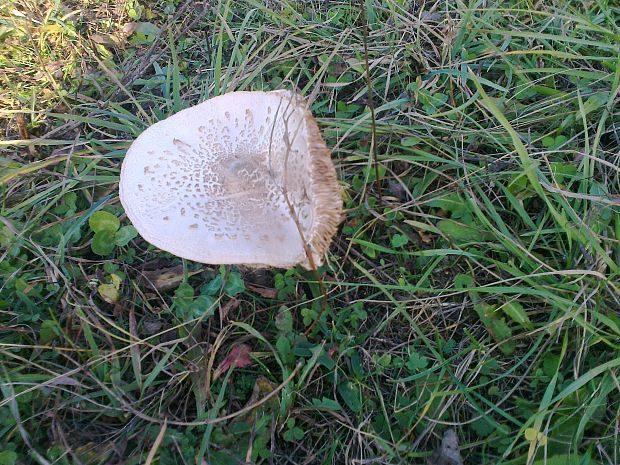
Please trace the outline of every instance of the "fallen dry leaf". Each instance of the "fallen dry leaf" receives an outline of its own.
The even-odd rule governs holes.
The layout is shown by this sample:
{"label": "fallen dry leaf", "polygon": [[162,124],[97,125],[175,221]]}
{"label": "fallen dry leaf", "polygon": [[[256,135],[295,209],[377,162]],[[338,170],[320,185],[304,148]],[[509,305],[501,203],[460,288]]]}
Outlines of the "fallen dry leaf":
{"label": "fallen dry leaf", "polygon": [[213,377],[213,382],[217,379],[231,368],[241,368],[246,367],[252,364],[252,360],[249,356],[251,349],[247,344],[240,344],[233,347],[228,356],[223,360],[215,371]]}
{"label": "fallen dry leaf", "polygon": [[102,299],[108,303],[113,304],[117,303],[120,297],[119,289],[112,284],[105,283],[100,285],[99,285],[97,289],[99,294]]}
{"label": "fallen dry leaf", "polygon": [[428,244],[432,243],[433,241],[433,235],[424,231],[420,230],[416,230],[416,231],[420,237],[423,243]]}
{"label": "fallen dry leaf", "polygon": [[[425,229],[420,227],[416,222],[405,220],[408,225],[412,226],[415,231],[420,238],[423,243],[428,244],[432,243],[435,236],[432,232],[429,232]],[[408,233],[409,238],[413,240],[415,237]]]}
{"label": "fallen dry leaf", "polygon": [[[143,275],[146,280],[151,283],[154,288],[160,291],[165,291],[177,288],[179,284],[183,281],[183,265],[172,267],[164,268],[148,271],[144,271]],[[201,270],[197,271],[191,272],[187,275],[192,276],[201,272]]]}
{"label": "fallen dry leaf", "polygon": [[402,201],[406,200],[408,195],[406,190],[402,183],[396,180],[390,179],[388,181],[388,191],[395,197],[399,200]]}
{"label": "fallen dry leaf", "polygon": [[111,45],[115,43],[109,35],[99,34],[92,34],[90,37],[92,41],[96,43],[96,44],[105,45]]}
{"label": "fallen dry leaf", "polygon": [[163,326],[162,320],[158,319],[152,318],[150,319],[146,319],[142,322],[142,326],[145,332],[149,335],[153,335],[160,331]]}
{"label": "fallen dry leaf", "polygon": [[[30,135],[27,126],[27,122],[26,117],[22,114],[16,114],[16,122],[19,134],[22,140],[30,140]],[[29,144],[28,149],[31,156],[35,154],[34,146],[30,145]]]}
{"label": "fallen dry leaf", "polygon": [[438,447],[428,459],[427,462],[428,465],[463,465],[462,459],[460,454],[457,434],[454,429],[449,429],[444,432],[440,447]]}
{"label": "fallen dry leaf", "polygon": [[53,75],[53,76],[58,78],[62,76],[63,66],[64,66],[64,62],[60,60],[56,60],[58,61],[53,61],[46,64],[45,67],[47,71],[48,72]]}
{"label": "fallen dry leaf", "polygon": [[29,330],[25,328],[21,328],[17,326],[12,326],[0,325],[0,331],[8,331],[25,332],[29,332]]}
{"label": "fallen dry leaf", "polygon": [[22,114],[17,114],[15,120],[16,118],[16,122],[19,134],[21,139],[26,140],[30,139],[30,136],[27,128],[27,124],[25,116]]}
{"label": "fallen dry leaf", "polygon": [[138,27],[138,23],[136,22],[128,22],[122,27],[121,32],[123,35],[127,37],[134,33]]}
{"label": "fallen dry leaf", "polygon": [[[279,395],[275,395],[263,402],[264,397],[272,394],[278,387],[276,384],[271,382],[261,375],[256,380],[250,397],[241,410],[243,413],[232,420],[230,425],[231,430],[235,430],[241,425],[241,431],[248,431],[248,429],[254,434],[257,419],[271,418],[271,428],[272,434],[275,434],[275,418],[279,415],[280,407]],[[246,463],[257,463],[250,460],[246,457]]]}
{"label": "fallen dry leaf", "polygon": [[258,294],[262,297],[269,299],[273,299],[276,298],[277,294],[277,290],[273,288],[268,288],[256,286],[251,285],[246,283],[246,288]]}
{"label": "fallen dry leaf", "polygon": [[264,288],[272,287],[274,281],[273,272],[269,270],[262,268],[258,268],[247,271],[243,273],[243,278],[246,284],[248,284]]}
{"label": "fallen dry leaf", "polygon": [[233,297],[225,304],[220,306],[219,309],[220,322],[224,322],[227,318],[227,314],[232,310],[238,308],[241,302],[240,300]]}
{"label": "fallen dry leaf", "polygon": [[256,406],[259,401],[267,395],[272,393],[277,388],[276,384],[261,376],[256,379],[251,396],[242,409],[249,412],[234,421],[251,424],[255,421],[257,417],[262,417],[266,414],[271,414],[271,412],[277,412],[279,408],[279,404],[278,395],[272,398],[262,405]]}
{"label": "fallen dry leaf", "polygon": [[67,385],[70,386],[77,386],[84,387],[81,383],[66,375],[63,375],[58,377],[54,378],[47,383],[48,385],[53,386]]}

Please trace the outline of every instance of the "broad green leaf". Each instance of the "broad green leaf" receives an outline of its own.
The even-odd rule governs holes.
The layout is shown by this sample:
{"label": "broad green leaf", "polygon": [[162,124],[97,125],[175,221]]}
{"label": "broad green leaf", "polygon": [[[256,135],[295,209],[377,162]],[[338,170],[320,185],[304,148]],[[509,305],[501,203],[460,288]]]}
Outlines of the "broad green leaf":
{"label": "broad green leaf", "polygon": [[467,209],[466,202],[459,194],[455,192],[436,198],[432,200],[427,203],[428,207],[437,208],[448,211],[454,214],[455,213],[460,212]]}
{"label": "broad green leaf", "polygon": [[189,308],[189,307],[193,301],[194,291],[191,285],[183,281],[179,286],[175,292],[174,302],[176,307],[181,309],[184,311]]}
{"label": "broad green leaf", "polygon": [[481,417],[472,422],[471,427],[478,435],[482,437],[487,437],[496,430],[495,425],[487,420],[485,417]]}
{"label": "broad green leaf", "polygon": [[118,287],[113,284],[102,284],[98,286],[98,291],[99,295],[103,298],[103,300],[111,304],[117,303],[120,297],[120,293],[119,292]]}
{"label": "broad green leaf", "polygon": [[353,374],[358,378],[356,379],[362,380],[366,377],[366,373],[364,369],[362,360],[357,350],[353,352],[350,359],[351,367]]}
{"label": "broad green leaf", "polygon": [[578,169],[576,165],[571,164],[567,163],[555,162],[551,162],[550,167],[555,179],[558,183],[563,183],[572,179],[577,175]]}
{"label": "broad green leaf", "polygon": [[285,306],[282,306],[279,311],[277,315],[275,320],[275,324],[278,330],[282,333],[288,333],[292,332],[293,328],[293,319],[292,314],[289,308]]}
{"label": "broad green leaf", "polygon": [[555,142],[555,141],[554,137],[550,136],[549,136],[542,138],[542,145],[546,148],[551,148],[554,146]]}
{"label": "broad green leaf", "polygon": [[4,248],[8,247],[11,243],[15,235],[14,234],[10,229],[1,222],[0,223],[0,248]]}
{"label": "broad green leaf", "polygon": [[188,317],[193,318],[199,318],[203,317],[206,318],[212,316],[215,312],[215,300],[212,296],[200,295],[194,301],[189,304],[188,309]]}
{"label": "broad green leaf", "polygon": [[375,248],[370,247],[362,246],[362,251],[369,257],[374,259],[375,258],[376,258],[377,253]]}
{"label": "broad green leaf", "polygon": [[542,140],[543,147],[554,150],[557,149],[567,142],[567,137],[563,135],[559,135],[555,137],[550,136],[544,137]]}
{"label": "broad green leaf", "polygon": [[531,465],[585,465],[583,464],[592,465],[597,465],[597,463],[583,456],[575,454],[564,454],[562,455],[557,455],[550,457],[539,459],[534,461]]}
{"label": "broad green leaf", "polygon": [[94,253],[101,256],[105,256],[109,255],[113,251],[115,247],[114,238],[114,231],[103,230],[96,233],[92,240],[91,244],[91,248]]}
{"label": "broad green leaf", "polygon": [[57,322],[53,320],[43,320],[41,324],[39,331],[40,343],[47,344],[53,340],[57,336],[61,333],[60,332]]}
{"label": "broad green leaf", "polygon": [[555,146],[556,148],[561,146],[567,142],[568,140],[569,139],[565,136],[560,134],[561,135],[556,136],[555,141]]}
{"label": "broad green leaf", "polygon": [[322,350],[320,355],[317,360],[317,363],[321,365],[327,369],[329,371],[333,370],[335,366],[335,362],[334,361],[328,354],[325,350]]}
{"label": "broad green leaf", "polygon": [[527,313],[519,302],[511,301],[502,306],[501,308],[505,314],[509,316],[512,320],[524,327],[528,329],[532,327],[532,324]]}
{"label": "broad green leaf", "polygon": [[4,451],[0,452],[0,465],[15,465],[17,462],[18,456],[16,452],[12,451]]}
{"label": "broad green leaf", "polygon": [[491,333],[494,337],[497,342],[503,342],[500,346],[500,348],[505,355],[510,355],[514,352],[515,348],[515,343],[512,341],[505,341],[512,336],[512,331],[503,318],[493,318],[489,323],[488,328]]}
{"label": "broad green leaf", "polygon": [[474,308],[487,330],[489,332],[496,342],[501,343],[500,348],[504,354],[509,355],[515,350],[515,345],[513,341],[504,342],[512,336],[512,331],[503,318],[499,318],[497,312],[497,306],[487,304],[483,302],[474,304]]}
{"label": "broad green leaf", "polygon": [[294,442],[298,441],[302,439],[304,434],[302,430],[298,427],[293,427],[284,432],[283,437],[284,440],[290,442]]}
{"label": "broad green leaf", "polygon": [[131,240],[137,237],[138,233],[136,229],[130,225],[121,227],[116,233],[115,236],[115,242],[117,246],[124,246],[128,244]]}
{"label": "broad green leaf", "polygon": [[386,353],[379,356],[377,355],[379,354],[373,354],[373,361],[378,365],[381,367],[389,367],[392,361],[392,356],[390,353]]}
{"label": "broad green leaf", "polygon": [[180,284],[175,292],[175,297],[178,299],[183,299],[192,298],[194,294],[194,290],[192,286],[185,282],[184,282]]}
{"label": "broad green leaf", "polygon": [[424,369],[428,366],[428,359],[424,356],[413,350],[411,351],[408,359],[406,363],[407,368],[413,372],[420,371]]}
{"label": "broad green leaf", "polygon": [[208,283],[202,286],[200,290],[202,294],[213,296],[219,294],[222,288],[223,279],[221,275],[217,275]]}
{"label": "broad green leaf", "polygon": [[224,289],[227,295],[233,297],[244,291],[245,289],[244,281],[241,277],[240,273],[236,272],[232,272],[227,275],[226,282]]}
{"label": "broad green leaf", "polygon": [[89,225],[91,229],[96,233],[107,231],[108,232],[114,233],[118,230],[120,226],[120,222],[118,218],[114,215],[108,212],[104,211],[97,211],[90,216],[89,220]]}
{"label": "broad green leaf", "polygon": [[318,313],[314,310],[310,308],[302,308],[301,310],[302,320],[305,326],[310,326],[318,317]]}
{"label": "broad green leaf", "polygon": [[159,34],[160,30],[160,28],[153,23],[149,22],[139,22],[136,27],[135,32],[140,32],[146,35],[155,35]]}
{"label": "broad green leaf", "polygon": [[610,92],[606,91],[604,92],[599,92],[593,95],[587,99],[583,106],[584,116],[603,107],[608,103],[610,96]]}
{"label": "broad green leaf", "polygon": [[407,244],[409,240],[407,236],[403,234],[394,234],[391,239],[391,243],[392,247],[396,248],[401,247]]}
{"label": "broad green leaf", "polygon": [[417,145],[420,141],[420,139],[416,137],[406,137],[401,140],[401,145],[405,147],[409,147]]}
{"label": "broad green leaf", "polygon": [[459,289],[466,289],[471,287],[475,287],[475,284],[473,279],[471,275],[467,274],[460,273],[455,276],[454,281],[454,288]]}
{"label": "broad green leaf", "polygon": [[350,381],[343,381],[338,386],[338,391],[340,395],[346,404],[353,412],[357,413],[362,410],[362,404],[360,388],[357,384]]}
{"label": "broad green leaf", "polygon": [[338,411],[342,410],[342,408],[338,402],[338,401],[324,397],[323,396],[321,400],[316,398],[312,399],[312,403],[313,407],[320,409],[324,409]]}
{"label": "broad green leaf", "polygon": [[437,225],[438,229],[442,231],[447,237],[455,241],[483,241],[492,239],[492,234],[462,223],[448,219],[438,221]]}
{"label": "broad green leaf", "polygon": [[292,349],[289,338],[282,334],[277,338],[275,346],[281,359],[286,363],[294,361],[294,354],[292,353]]}
{"label": "broad green leaf", "polygon": [[559,355],[552,352],[546,352],[543,358],[542,369],[543,367],[543,373],[547,376],[551,378],[556,374],[561,362]]}

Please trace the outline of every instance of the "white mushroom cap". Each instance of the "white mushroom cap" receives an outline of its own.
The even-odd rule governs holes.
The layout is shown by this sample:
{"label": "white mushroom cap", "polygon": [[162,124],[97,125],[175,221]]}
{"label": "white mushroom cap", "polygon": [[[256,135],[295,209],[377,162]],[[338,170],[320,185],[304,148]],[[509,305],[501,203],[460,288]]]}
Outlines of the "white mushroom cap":
{"label": "white mushroom cap", "polygon": [[310,253],[316,266],[320,265],[341,219],[342,205],[335,169],[315,121],[302,97],[289,91],[235,92],[216,97],[180,112],[148,128],[131,145],[122,165],[120,180],[120,199],[130,220],[145,239],[159,248],[186,259],[209,264],[238,264],[287,268],[299,264],[311,268],[306,251]]}

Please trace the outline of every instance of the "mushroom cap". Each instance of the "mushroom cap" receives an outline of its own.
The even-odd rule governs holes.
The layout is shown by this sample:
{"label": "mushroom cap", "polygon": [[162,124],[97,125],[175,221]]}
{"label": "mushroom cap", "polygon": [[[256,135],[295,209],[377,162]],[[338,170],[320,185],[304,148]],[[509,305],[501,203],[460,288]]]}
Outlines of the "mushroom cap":
{"label": "mushroom cap", "polygon": [[316,266],[320,265],[342,216],[342,202],[335,169],[318,127],[303,98],[294,92],[279,90],[270,92],[235,92],[216,97],[182,111],[149,127],[131,145],[122,164],[120,179],[120,200],[130,220],[144,239],[161,249],[190,260],[211,264],[233,264],[289,268],[298,264],[311,268],[308,253]]}

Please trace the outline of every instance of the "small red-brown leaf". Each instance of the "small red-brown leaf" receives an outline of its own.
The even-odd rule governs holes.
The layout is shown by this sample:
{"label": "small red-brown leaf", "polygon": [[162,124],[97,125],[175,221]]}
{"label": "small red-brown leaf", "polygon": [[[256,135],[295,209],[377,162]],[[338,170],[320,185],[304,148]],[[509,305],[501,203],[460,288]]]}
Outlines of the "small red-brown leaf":
{"label": "small red-brown leaf", "polygon": [[213,380],[217,379],[231,368],[243,368],[251,365],[252,361],[249,355],[251,350],[249,346],[245,344],[240,344],[233,347],[228,356],[223,360],[215,371],[213,378]]}
{"label": "small red-brown leaf", "polygon": [[329,347],[327,352],[329,357],[331,358],[335,355],[334,354],[338,353],[339,349],[338,345],[335,344],[330,347]]}

